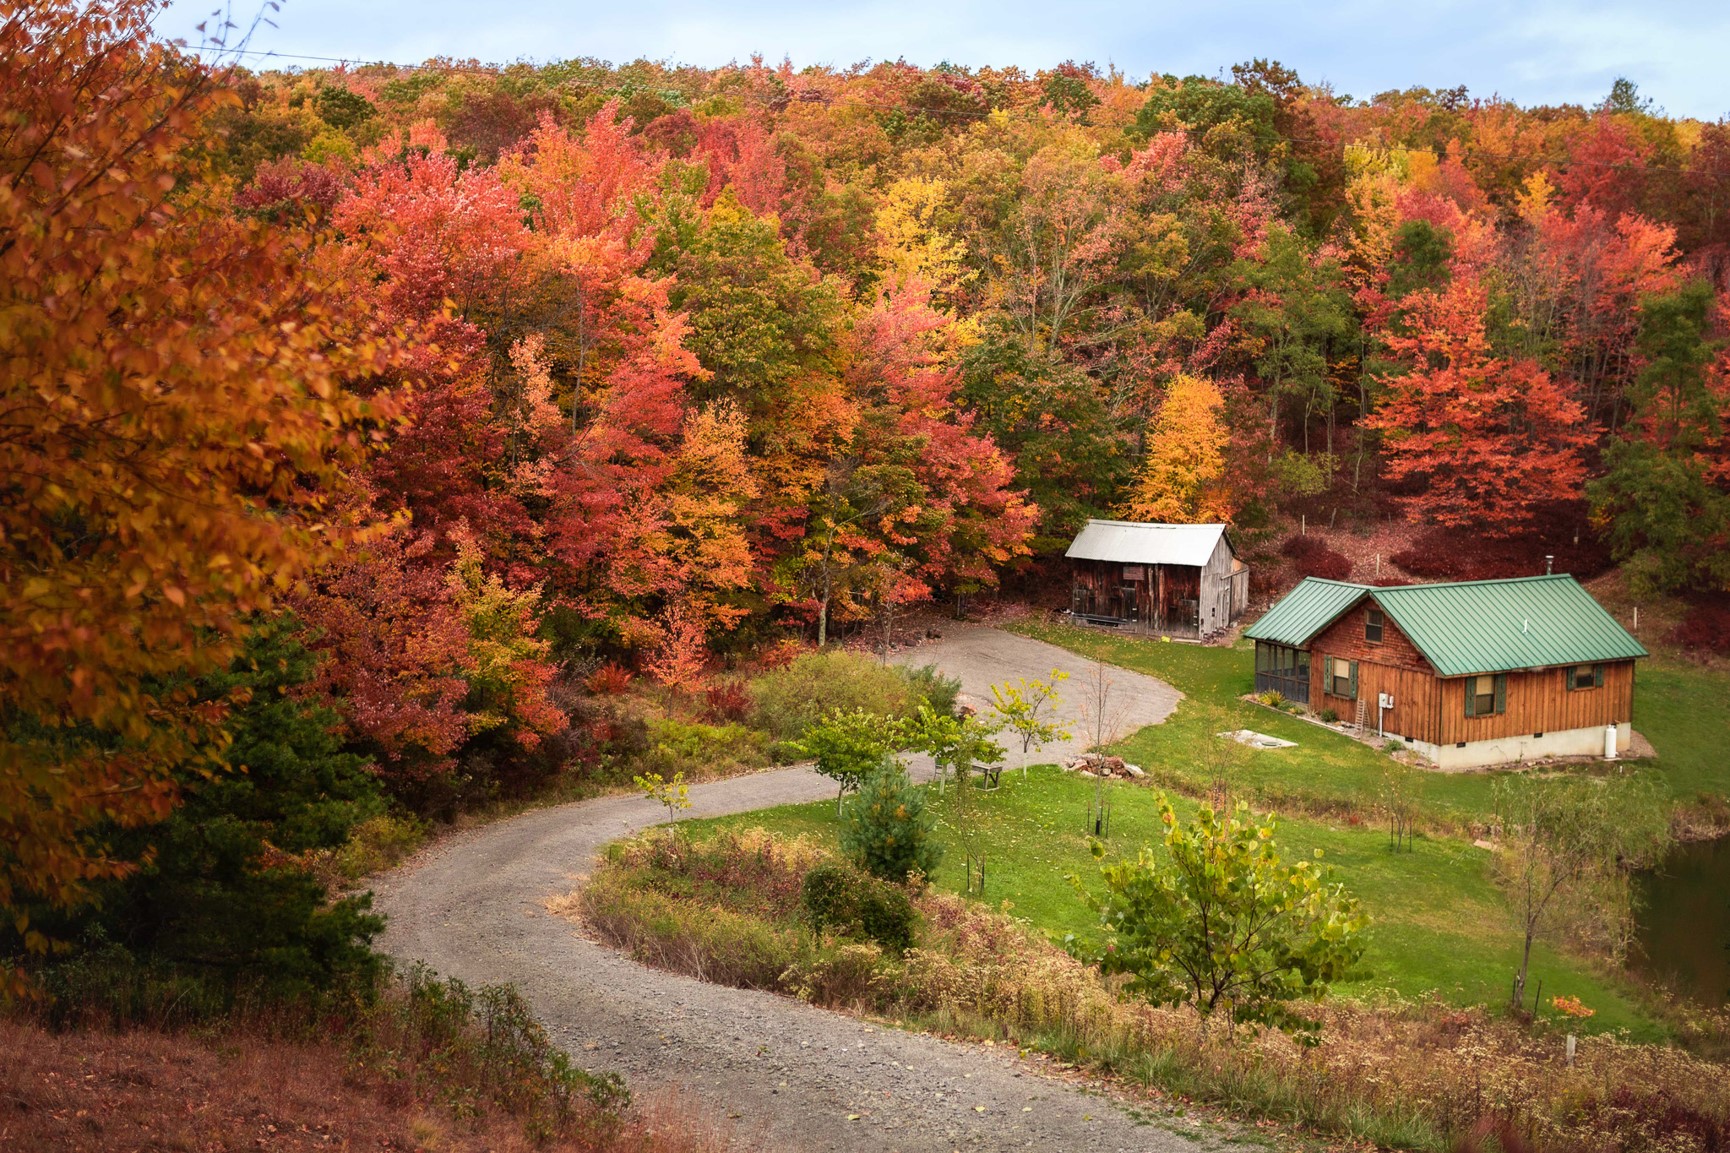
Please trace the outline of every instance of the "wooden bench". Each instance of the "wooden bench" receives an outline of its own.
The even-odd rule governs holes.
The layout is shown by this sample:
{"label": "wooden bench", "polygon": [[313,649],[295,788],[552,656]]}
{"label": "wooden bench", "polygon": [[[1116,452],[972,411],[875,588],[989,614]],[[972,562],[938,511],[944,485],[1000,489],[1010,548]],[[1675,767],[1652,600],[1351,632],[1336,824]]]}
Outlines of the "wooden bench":
{"label": "wooden bench", "polygon": [[982,777],[988,790],[996,790],[1000,785],[1000,780],[1003,769],[1001,764],[990,765],[979,763],[973,763],[970,770]]}

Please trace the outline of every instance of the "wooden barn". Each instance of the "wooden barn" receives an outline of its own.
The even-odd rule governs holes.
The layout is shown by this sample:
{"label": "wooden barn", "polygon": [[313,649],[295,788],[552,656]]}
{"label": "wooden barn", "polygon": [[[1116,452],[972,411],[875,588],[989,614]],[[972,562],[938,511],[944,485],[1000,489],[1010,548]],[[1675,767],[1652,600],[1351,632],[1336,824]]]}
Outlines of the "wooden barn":
{"label": "wooden barn", "polygon": [[1442,769],[1470,768],[1554,756],[1605,756],[1629,750],[1636,660],[1648,653],[1571,575],[1548,575],[1504,580],[1383,587],[1307,578],[1244,632],[1255,641],[1255,690],[1274,690],[1319,712],[1331,708],[1343,721],[1401,739]]}
{"label": "wooden barn", "polygon": [[1249,570],[1237,557],[1223,524],[1190,525],[1090,520],[1065,553],[1073,563],[1072,614],[1077,620],[1144,633],[1197,639],[1225,628],[1247,608]]}

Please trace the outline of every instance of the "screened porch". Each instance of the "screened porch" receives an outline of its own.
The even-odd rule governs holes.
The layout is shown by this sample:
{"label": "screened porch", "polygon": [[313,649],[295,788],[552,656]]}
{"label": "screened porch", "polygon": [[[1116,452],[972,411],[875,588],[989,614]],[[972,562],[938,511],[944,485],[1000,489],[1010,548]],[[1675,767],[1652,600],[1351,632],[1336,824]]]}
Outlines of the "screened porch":
{"label": "screened porch", "polygon": [[1257,640],[1255,652],[1255,669],[1254,686],[1256,692],[1276,691],[1288,700],[1308,706],[1310,702],[1310,654],[1307,650]]}

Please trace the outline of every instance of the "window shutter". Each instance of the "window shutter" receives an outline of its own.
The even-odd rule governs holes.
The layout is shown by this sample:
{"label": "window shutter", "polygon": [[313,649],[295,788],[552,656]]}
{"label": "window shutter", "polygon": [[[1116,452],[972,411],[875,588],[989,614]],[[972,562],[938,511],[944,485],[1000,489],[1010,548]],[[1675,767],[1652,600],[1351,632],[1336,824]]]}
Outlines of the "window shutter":
{"label": "window shutter", "polygon": [[1573,665],[1565,670],[1565,688],[1570,691],[1576,689],[1576,669]]}
{"label": "window shutter", "polygon": [[1506,674],[1497,674],[1494,679],[1494,695],[1495,703],[1494,712],[1498,715],[1505,713],[1506,709],[1506,687],[1507,681]]}
{"label": "window shutter", "polygon": [[1476,714],[1476,677],[1469,677],[1464,679],[1464,716],[1473,718]]}
{"label": "window shutter", "polygon": [[1358,692],[1358,662],[1352,660],[1349,665],[1350,699],[1357,700]]}
{"label": "window shutter", "polygon": [[1604,682],[1604,667],[1601,663],[1593,666],[1593,681],[1594,687],[1602,687]]}
{"label": "window shutter", "polygon": [[1335,688],[1334,681],[1334,658],[1330,656],[1324,656],[1324,692],[1333,693]]}

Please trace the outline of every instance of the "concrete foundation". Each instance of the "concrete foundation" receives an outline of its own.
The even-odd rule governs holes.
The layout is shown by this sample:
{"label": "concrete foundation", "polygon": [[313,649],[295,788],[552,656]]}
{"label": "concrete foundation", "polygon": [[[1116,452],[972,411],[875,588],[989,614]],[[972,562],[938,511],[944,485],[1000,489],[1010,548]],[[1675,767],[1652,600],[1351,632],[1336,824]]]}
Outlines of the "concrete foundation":
{"label": "concrete foundation", "polygon": [[[1409,742],[1410,747],[1443,770],[1473,769],[1557,757],[1603,757],[1605,750],[1605,727],[1592,727],[1545,733],[1541,736],[1526,734],[1454,745],[1441,746],[1421,741]],[[1624,723],[1617,726],[1617,755],[1626,755],[1632,748],[1632,725]]]}

